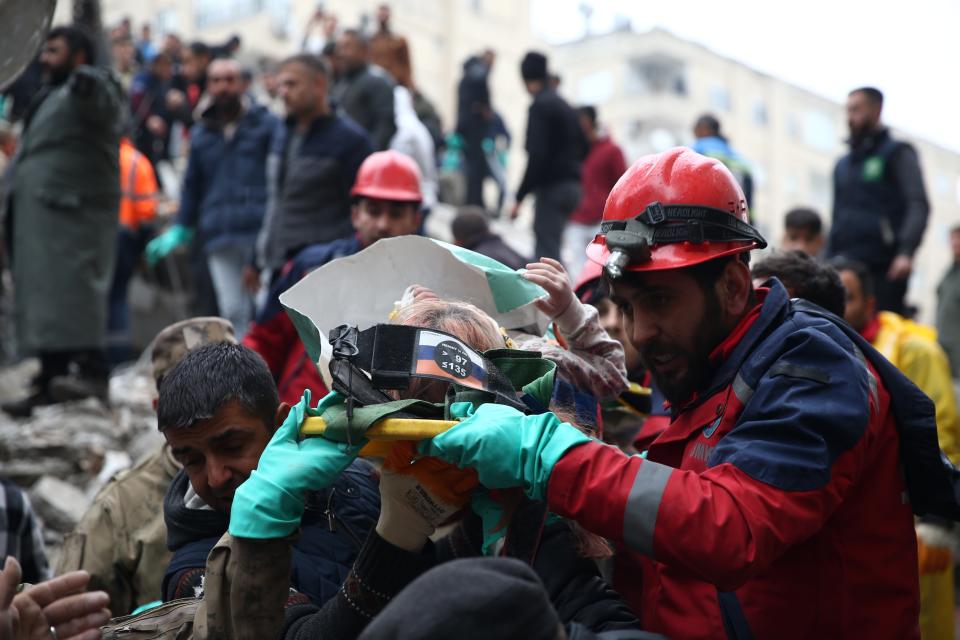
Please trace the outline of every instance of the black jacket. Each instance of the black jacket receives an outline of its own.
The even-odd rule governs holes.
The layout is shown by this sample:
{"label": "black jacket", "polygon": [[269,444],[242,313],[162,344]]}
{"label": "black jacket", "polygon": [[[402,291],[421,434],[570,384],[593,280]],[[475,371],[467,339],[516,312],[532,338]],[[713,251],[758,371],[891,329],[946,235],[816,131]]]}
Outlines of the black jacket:
{"label": "black jacket", "polygon": [[841,255],[881,268],[890,264],[895,256],[901,254],[912,256],[921,243],[927,222],[929,207],[917,154],[910,144],[891,138],[888,128],[882,128],[860,141],[851,141],[850,152],[838,161],[834,171],[834,201],[833,218],[829,239],[829,255]]}
{"label": "black jacket", "polygon": [[528,110],[527,134],[525,147],[528,154],[528,164],[516,198],[518,202],[531,192],[548,185],[568,181],[579,182],[581,174],[581,165],[588,151],[588,144],[580,126],[576,112],[552,89],[542,89],[534,98]]}
{"label": "black jacket", "polygon": [[334,86],[332,96],[334,101],[347,115],[367,132],[376,151],[387,149],[396,130],[395,120],[393,83],[384,72],[378,72],[365,65],[339,79]]}
{"label": "black jacket", "polygon": [[[433,545],[428,543],[422,554],[412,554],[392,546],[373,531],[367,540],[346,583],[337,596],[321,608],[311,605],[299,605],[286,608],[282,640],[343,640],[356,638],[387,603],[408,584],[431,567],[452,559],[479,555],[483,537],[481,520],[470,511],[453,533]],[[515,541],[507,555],[523,559],[529,548],[538,548],[533,568],[543,582],[559,617],[571,638],[591,638],[648,639],[660,637],[640,631],[637,619],[622,600],[601,578],[594,561],[579,557],[573,535],[567,522],[556,522],[546,527],[540,537],[539,528],[523,527],[526,533],[537,536],[536,540]]]}
{"label": "black jacket", "polygon": [[316,119],[304,136],[296,155],[288,162],[288,147],[296,125],[290,119],[278,130],[268,162],[268,211],[258,242],[259,263],[263,267],[278,269],[307,245],[326,243],[351,234],[353,229],[350,219],[350,192],[360,165],[372,151],[370,141],[364,132],[349,119],[336,116],[326,116]]}
{"label": "black jacket", "polygon": [[463,75],[458,85],[457,93],[458,97],[457,112],[457,132],[466,137],[476,137],[483,134],[486,127],[487,118],[492,111],[492,106],[488,83],[490,69],[478,56],[472,56],[463,63]]}

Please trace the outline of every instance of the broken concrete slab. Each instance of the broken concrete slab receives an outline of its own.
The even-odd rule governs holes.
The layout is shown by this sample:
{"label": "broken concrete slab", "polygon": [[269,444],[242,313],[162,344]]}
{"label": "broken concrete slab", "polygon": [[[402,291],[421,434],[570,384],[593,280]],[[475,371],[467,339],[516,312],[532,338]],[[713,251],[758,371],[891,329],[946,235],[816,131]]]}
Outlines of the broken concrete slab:
{"label": "broken concrete slab", "polygon": [[48,527],[64,533],[72,531],[83,515],[90,504],[83,491],[73,485],[52,476],[43,476],[28,492],[30,499],[35,511],[40,518]]}

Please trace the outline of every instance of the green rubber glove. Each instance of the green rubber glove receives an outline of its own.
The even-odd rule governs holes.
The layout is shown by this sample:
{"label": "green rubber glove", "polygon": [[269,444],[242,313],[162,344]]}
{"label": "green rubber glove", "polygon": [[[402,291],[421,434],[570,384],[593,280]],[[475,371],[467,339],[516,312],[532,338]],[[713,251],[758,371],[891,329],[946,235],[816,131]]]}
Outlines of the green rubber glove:
{"label": "green rubber glove", "polygon": [[554,465],[571,448],[592,440],[570,424],[564,423],[551,413],[528,416],[513,408],[491,403],[484,404],[475,410],[470,403],[455,403],[450,406],[450,413],[457,418],[465,418],[457,425],[428,441],[420,442],[419,449],[423,455],[434,456],[461,467],[473,467],[478,471],[480,483],[488,488],[522,487],[528,497],[534,500],[543,500]]}
{"label": "green rubber glove", "polygon": [[166,231],[148,243],[145,250],[145,255],[148,263],[151,267],[177,248],[190,243],[194,235],[194,230],[188,227],[179,224],[175,224]]}
{"label": "green rubber glove", "polygon": [[321,415],[328,407],[344,403],[344,397],[334,392],[324,397],[315,410],[310,408],[310,391],[306,389],[301,401],[293,407],[261,455],[257,468],[245,482],[236,490],[231,509],[229,533],[237,537],[259,539],[282,538],[294,533],[298,529],[305,507],[305,491],[322,489],[331,486],[356,457],[366,440],[350,446],[318,437],[299,439],[299,434],[304,418],[309,415]]}

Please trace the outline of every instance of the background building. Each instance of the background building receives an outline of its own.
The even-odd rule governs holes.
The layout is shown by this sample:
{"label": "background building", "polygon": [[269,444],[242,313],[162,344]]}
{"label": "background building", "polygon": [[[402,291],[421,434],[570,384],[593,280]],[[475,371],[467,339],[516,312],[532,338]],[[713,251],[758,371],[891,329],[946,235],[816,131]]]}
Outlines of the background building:
{"label": "background building", "polygon": [[[554,47],[556,66],[563,75],[562,90],[572,103],[598,105],[602,122],[624,149],[629,162],[642,155],[693,142],[693,121],[707,111],[721,120],[723,132],[752,165],[755,184],[752,211],[764,235],[775,247],[781,238],[783,217],[792,206],[807,205],[819,210],[828,224],[832,205],[832,173],[835,160],[846,151],[845,138],[847,134],[844,104],[830,101],[658,28],[640,34],[625,26],[609,33],[590,36]],[[919,152],[932,211],[924,242],[917,256],[915,271],[910,284],[909,302],[920,306],[920,318],[931,322],[935,305],[935,288],[951,259],[948,249],[948,229],[960,220],[960,154],[894,129],[895,136],[912,142]]]}

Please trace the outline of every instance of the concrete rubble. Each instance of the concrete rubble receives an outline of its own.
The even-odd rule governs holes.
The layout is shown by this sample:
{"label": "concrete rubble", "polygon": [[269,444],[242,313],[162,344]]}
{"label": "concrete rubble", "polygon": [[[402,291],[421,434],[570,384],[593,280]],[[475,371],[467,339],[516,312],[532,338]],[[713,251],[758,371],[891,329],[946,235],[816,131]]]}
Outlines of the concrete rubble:
{"label": "concrete rubble", "polygon": [[[49,558],[54,561],[65,534],[70,532],[89,506],[97,492],[113,475],[129,467],[142,456],[153,449],[162,438],[157,431],[155,413],[152,405],[155,389],[148,360],[142,358],[138,362],[122,368],[110,378],[110,408],[93,399],[38,408],[30,419],[14,419],[0,412],[0,477],[13,481],[27,490],[35,511],[42,521]],[[37,370],[36,361],[26,361],[0,370],[0,400],[14,399],[26,394],[28,383]]]}

